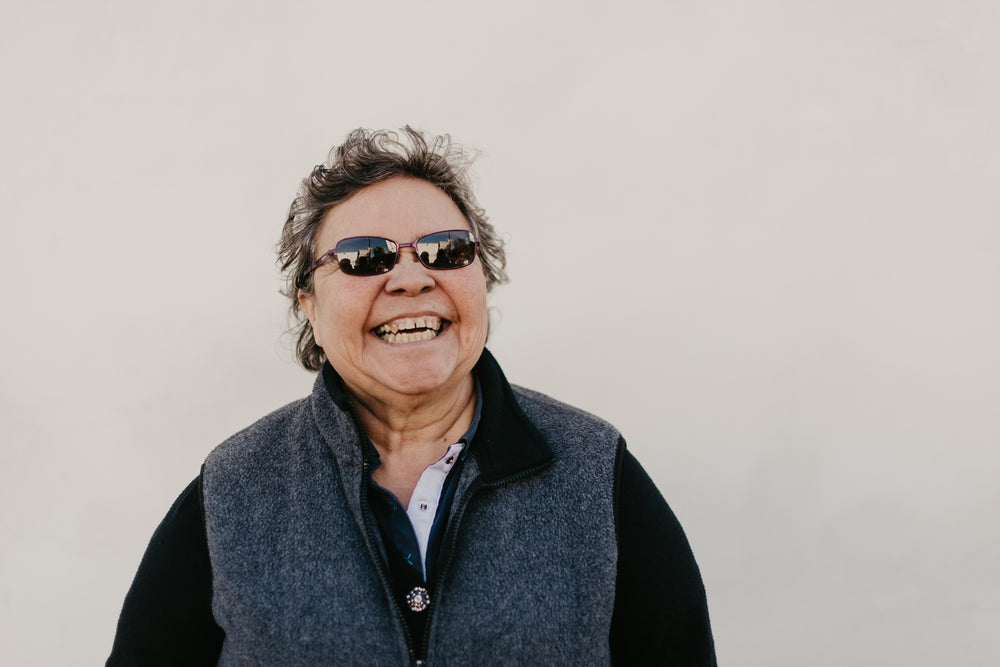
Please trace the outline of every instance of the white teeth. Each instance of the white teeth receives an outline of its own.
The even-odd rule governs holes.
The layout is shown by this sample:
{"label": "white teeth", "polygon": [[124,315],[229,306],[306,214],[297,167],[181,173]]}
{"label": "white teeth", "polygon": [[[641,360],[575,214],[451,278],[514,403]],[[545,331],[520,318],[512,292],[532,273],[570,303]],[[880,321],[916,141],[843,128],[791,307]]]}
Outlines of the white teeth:
{"label": "white teeth", "polygon": [[386,343],[395,344],[422,341],[434,339],[438,334],[435,330],[425,329],[423,331],[408,333],[404,332],[400,333],[386,333],[382,338]]}
{"label": "white teeth", "polygon": [[415,318],[404,318],[381,325],[373,331],[388,343],[400,343],[429,340],[437,336],[442,327],[442,319],[432,316],[424,316]]}

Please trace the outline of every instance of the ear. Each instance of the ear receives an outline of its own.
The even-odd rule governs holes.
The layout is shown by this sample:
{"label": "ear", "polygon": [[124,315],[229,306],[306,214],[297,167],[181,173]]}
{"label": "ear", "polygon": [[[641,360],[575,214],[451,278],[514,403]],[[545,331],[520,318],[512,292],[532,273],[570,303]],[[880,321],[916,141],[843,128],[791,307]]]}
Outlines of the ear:
{"label": "ear", "polygon": [[315,325],[315,303],[312,292],[310,293],[299,290],[297,294],[297,298],[300,306],[303,312],[309,320],[311,324]]}

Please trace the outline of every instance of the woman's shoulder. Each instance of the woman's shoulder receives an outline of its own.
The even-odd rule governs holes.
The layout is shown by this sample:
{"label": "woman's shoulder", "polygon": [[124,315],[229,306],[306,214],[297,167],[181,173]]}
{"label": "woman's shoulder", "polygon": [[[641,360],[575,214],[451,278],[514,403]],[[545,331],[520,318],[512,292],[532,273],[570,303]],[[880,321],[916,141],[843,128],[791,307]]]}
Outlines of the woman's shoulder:
{"label": "woman's shoulder", "polygon": [[605,420],[589,412],[561,401],[543,393],[516,385],[510,386],[520,407],[537,428],[544,433],[556,430],[566,435],[578,435],[590,438],[603,436],[616,443],[621,436],[617,428]]}
{"label": "woman's shoulder", "polygon": [[292,402],[268,414],[226,439],[212,450],[206,459],[206,466],[225,465],[236,460],[250,461],[274,454],[275,444],[285,440],[299,432],[307,425],[311,424],[309,398],[305,397]]}

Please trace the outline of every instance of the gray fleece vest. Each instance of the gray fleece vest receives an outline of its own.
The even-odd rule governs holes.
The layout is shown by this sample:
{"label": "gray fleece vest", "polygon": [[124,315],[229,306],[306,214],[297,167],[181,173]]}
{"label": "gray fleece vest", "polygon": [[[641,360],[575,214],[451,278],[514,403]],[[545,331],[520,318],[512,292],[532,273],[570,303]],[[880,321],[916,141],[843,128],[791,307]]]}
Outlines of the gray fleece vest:
{"label": "gray fleece vest", "polygon": [[[597,665],[609,663],[608,636],[614,601],[617,552],[613,492],[618,433],[608,423],[538,393],[509,387],[487,351],[476,370],[484,395],[483,420],[461,475],[437,578],[429,584],[431,600],[428,637],[407,639],[398,604],[389,588],[383,546],[363,499],[363,460],[359,429],[349,407],[334,401],[320,374],[311,396],[280,409],[223,443],[208,456],[203,472],[204,509],[213,576],[213,614],[226,635],[219,665],[405,665],[413,663],[415,646],[426,640],[426,665]],[[544,464],[512,465],[504,453],[546,451],[551,450]]]}

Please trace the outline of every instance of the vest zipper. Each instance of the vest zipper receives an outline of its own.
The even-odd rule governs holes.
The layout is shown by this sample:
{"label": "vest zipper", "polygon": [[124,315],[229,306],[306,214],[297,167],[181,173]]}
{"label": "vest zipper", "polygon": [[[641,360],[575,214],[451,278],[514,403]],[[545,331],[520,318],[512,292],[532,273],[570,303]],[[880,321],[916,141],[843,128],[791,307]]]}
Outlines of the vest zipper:
{"label": "vest zipper", "polygon": [[391,602],[390,606],[393,610],[397,620],[402,628],[404,637],[411,662],[418,665],[423,662],[416,659],[416,655],[412,637],[400,606],[386,571],[386,567],[375,546],[377,542],[372,525],[373,520],[370,515],[367,498],[369,461],[363,461],[363,477],[361,487],[361,508],[370,549],[376,566],[376,572]]}
{"label": "vest zipper", "polygon": [[379,542],[376,538],[368,503],[368,484],[370,463],[364,457],[364,444],[362,439],[366,437],[365,432],[355,408],[349,400],[346,406],[348,413],[351,417],[359,438],[359,446],[362,452],[362,478],[360,486],[360,505],[368,546],[375,564],[376,573],[390,601],[390,606],[402,631],[411,663],[418,665],[424,662],[416,659],[414,643],[399,602],[396,596],[386,571],[386,565],[383,561],[376,546]]}
{"label": "vest zipper", "polygon": [[[488,483],[483,483],[481,476],[476,478],[462,496],[448,525],[444,541],[438,556],[438,562],[430,593],[431,605],[428,611],[431,615],[436,607],[440,585],[443,581],[452,560],[454,548],[457,541],[458,529],[467,506],[472,496],[482,488],[496,489],[513,482],[536,473],[551,465],[552,459],[543,463],[505,478]],[[421,654],[426,658],[429,642],[432,619],[429,615],[426,623],[421,644]],[[424,664],[422,659],[417,665]]]}

